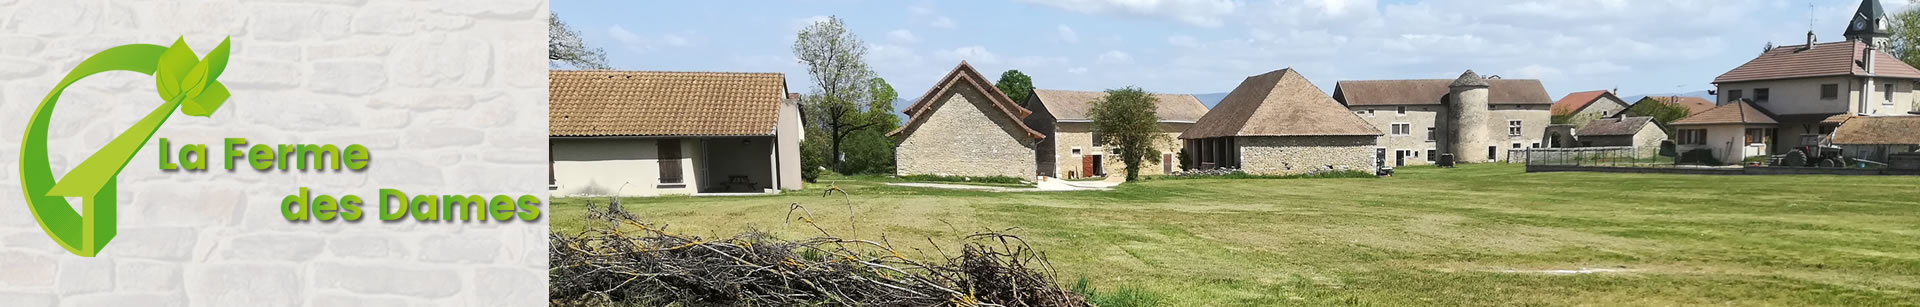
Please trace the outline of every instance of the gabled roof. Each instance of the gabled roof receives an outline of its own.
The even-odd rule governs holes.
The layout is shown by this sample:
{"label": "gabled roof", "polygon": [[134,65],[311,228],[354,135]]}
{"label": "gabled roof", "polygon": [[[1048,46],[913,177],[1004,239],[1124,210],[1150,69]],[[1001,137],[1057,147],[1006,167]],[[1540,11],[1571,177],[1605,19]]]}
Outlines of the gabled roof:
{"label": "gabled roof", "polygon": [[1649,96],[1649,98],[1662,102],[1672,104],[1678,104],[1688,109],[1690,114],[1699,114],[1716,107],[1715,103],[1704,98],[1688,96]]}
{"label": "gabled roof", "polygon": [[[1712,83],[1720,83],[1833,76],[1868,76],[1862,64],[1865,44],[1859,41],[1818,43],[1809,48],[1804,45],[1782,46],[1767,51],[1760,56],[1717,77]],[[1874,50],[1875,77],[1920,79],[1920,70],[1908,65],[1882,50]]]}
{"label": "gabled roof", "polygon": [[776,73],[676,72],[593,70],[576,71],[552,70],[549,76],[549,135],[564,137],[625,136],[722,136],[773,135],[780,104],[786,95],[784,75]]}
{"label": "gabled roof", "polygon": [[1732,103],[1724,104],[1704,112],[1673,121],[1668,125],[1696,125],[1719,124],[1778,124],[1769,112],[1751,104],[1748,100],[1742,99]]}
{"label": "gabled roof", "polygon": [[1001,114],[1009,117],[1011,123],[1020,131],[1035,139],[1045,138],[1043,134],[1025,125],[1023,119],[1033,112],[1021,107],[994,86],[966,62],[962,61],[958,65],[903,112],[910,116],[902,126],[887,134],[899,140],[908,135],[928,118],[923,113],[939,103],[934,103],[957,88],[964,87],[972,89],[987,97],[998,112],[988,112]]}
{"label": "gabled roof", "polygon": [[1181,139],[1192,139],[1237,136],[1377,136],[1383,134],[1357,115],[1344,108],[1290,67],[1247,78],[1193,126],[1182,134]]}
{"label": "gabled roof", "polygon": [[[1344,104],[1350,106],[1383,105],[1440,105],[1450,90],[1450,84],[1456,80],[1449,79],[1430,79],[1428,80],[1366,80],[1340,81],[1336,83],[1334,98]],[[1539,80],[1513,79],[1493,79],[1483,81],[1490,85],[1488,103],[1496,105],[1545,105],[1555,102],[1548,94]]]}
{"label": "gabled roof", "polygon": [[1624,100],[1614,95],[1610,91],[1604,90],[1599,90],[1595,91],[1577,92],[1569,94],[1553,104],[1552,108],[1552,115],[1561,115],[1577,113],[1585,107],[1596,101],[1604,97],[1612,98],[1615,101],[1625,104]]}
{"label": "gabled roof", "polygon": [[1653,122],[1654,117],[1623,117],[1617,117],[1594,120],[1590,122],[1583,128],[1575,130],[1576,135],[1581,137],[1592,136],[1626,136],[1638,134],[1645,127]]}
{"label": "gabled roof", "polygon": [[[1052,114],[1057,121],[1082,121],[1089,120],[1088,113],[1093,103],[1105,99],[1106,92],[1053,90],[1036,89],[1032,92],[1034,98],[1040,101],[1048,112]],[[1195,122],[1206,114],[1208,110],[1195,96],[1184,94],[1167,94],[1151,93],[1157,100],[1157,113],[1162,122]]]}
{"label": "gabled roof", "polygon": [[1846,119],[1834,132],[1832,142],[1834,144],[1863,145],[1905,145],[1920,144],[1920,124],[1920,116],[1903,115],[1901,116],[1857,116]]}

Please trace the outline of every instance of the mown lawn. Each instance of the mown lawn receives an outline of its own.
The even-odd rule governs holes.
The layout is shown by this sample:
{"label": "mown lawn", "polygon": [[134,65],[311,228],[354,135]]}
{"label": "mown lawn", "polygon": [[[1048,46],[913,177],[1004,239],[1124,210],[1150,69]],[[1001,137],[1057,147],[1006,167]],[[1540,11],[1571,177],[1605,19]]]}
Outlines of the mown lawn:
{"label": "mown lawn", "polygon": [[[1456,169],[1404,168],[1392,178],[1338,179],[1163,180],[1129,184],[1107,192],[1000,193],[935,190],[884,186],[867,177],[837,183],[852,194],[860,238],[877,238],[882,234],[900,246],[924,246],[927,236],[949,247],[962,235],[984,229],[1011,229],[1047,252],[1067,283],[1084,276],[1102,290],[1142,290],[1173,306],[1250,305],[1647,305],[1920,306],[1920,177],[1718,176],[1567,173],[1526,174],[1518,165],[1473,165]],[[782,223],[790,203],[805,205],[831,230],[847,236],[847,206],[837,195],[826,199],[816,185],[805,191],[762,197],[674,197],[625,199],[625,207],[648,219],[689,234],[730,235],[753,227],[796,239],[814,234],[810,227]],[[551,204],[551,225],[556,233],[576,232],[583,223],[583,199],[562,199]],[[1548,271],[1584,269],[1595,273],[1557,273]]]}

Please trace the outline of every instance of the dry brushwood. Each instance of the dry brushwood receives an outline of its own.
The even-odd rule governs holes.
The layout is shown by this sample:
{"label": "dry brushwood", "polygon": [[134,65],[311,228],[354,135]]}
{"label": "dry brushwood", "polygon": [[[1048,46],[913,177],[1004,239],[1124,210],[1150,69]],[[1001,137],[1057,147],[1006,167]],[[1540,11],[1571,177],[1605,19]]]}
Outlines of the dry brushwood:
{"label": "dry brushwood", "polygon": [[555,305],[582,306],[665,305],[716,306],[1090,306],[1082,297],[1060,287],[1044,255],[1016,236],[995,230],[968,235],[957,256],[950,256],[935,244],[932,249],[937,257],[915,248],[922,260],[907,258],[883,237],[878,241],[836,237],[814,222],[811,212],[797,203],[790,206],[788,223],[799,221],[816,229],[820,236],[798,241],[782,240],[756,230],[725,238],[712,239],[674,234],[623,211],[600,210],[588,205],[589,227],[577,235],[553,234],[550,246],[550,302]]}

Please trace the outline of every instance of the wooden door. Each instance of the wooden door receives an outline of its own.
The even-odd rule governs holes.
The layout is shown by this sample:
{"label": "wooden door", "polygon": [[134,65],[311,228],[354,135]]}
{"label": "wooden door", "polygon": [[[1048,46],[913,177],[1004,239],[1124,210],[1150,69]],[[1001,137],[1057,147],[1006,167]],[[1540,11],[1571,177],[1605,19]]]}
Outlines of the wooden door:
{"label": "wooden door", "polygon": [[1083,155],[1082,158],[1082,170],[1080,173],[1082,177],[1089,177],[1094,176],[1095,172],[1094,170],[1095,168],[1094,161],[1096,160],[1096,156],[1090,155]]}

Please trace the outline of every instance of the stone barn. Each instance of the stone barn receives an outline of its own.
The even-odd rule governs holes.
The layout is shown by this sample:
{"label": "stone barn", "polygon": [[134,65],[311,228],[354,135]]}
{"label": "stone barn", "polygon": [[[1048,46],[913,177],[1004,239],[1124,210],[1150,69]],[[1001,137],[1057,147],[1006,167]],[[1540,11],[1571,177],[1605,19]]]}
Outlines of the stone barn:
{"label": "stone barn", "polygon": [[1375,172],[1385,149],[1375,147],[1376,139],[1383,134],[1358,115],[1352,113],[1290,67],[1247,78],[1210,111],[1182,134],[1194,169],[1237,168],[1250,174],[1267,175],[1289,175],[1331,170]]}
{"label": "stone barn", "polygon": [[898,129],[888,134],[895,139],[896,171],[898,175],[983,176],[1005,176],[1032,180],[1036,175],[1036,147],[1045,136],[1022,122],[1032,112],[1020,106],[965,62],[961,62],[917,101],[903,111],[910,118]]}

